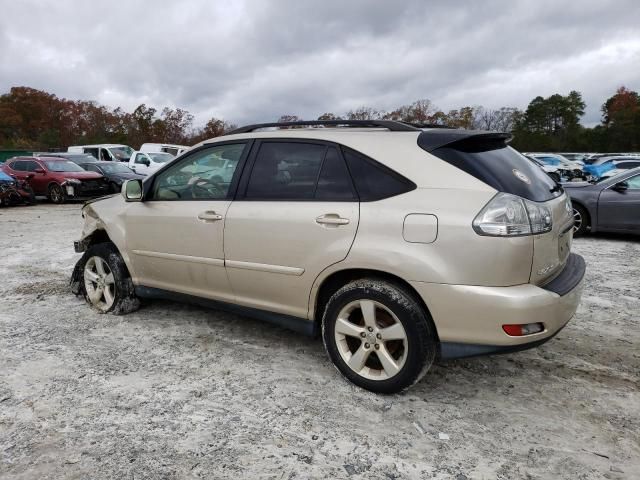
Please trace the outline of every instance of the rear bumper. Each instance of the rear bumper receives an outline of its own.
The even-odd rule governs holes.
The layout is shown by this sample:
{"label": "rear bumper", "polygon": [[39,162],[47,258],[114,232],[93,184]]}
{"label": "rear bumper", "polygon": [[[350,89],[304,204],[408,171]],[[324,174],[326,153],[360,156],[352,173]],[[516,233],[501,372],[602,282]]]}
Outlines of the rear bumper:
{"label": "rear bumper", "polygon": [[[531,284],[506,287],[494,287],[438,284],[418,282],[410,282],[423,298],[430,311],[439,335],[442,358],[455,358],[496,353],[505,353],[535,347],[549,340],[561,330],[573,316],[577,308],[582,294],[585,265],[583,258],[572,253],[562,273],[547,285],[541,287]],[[541,322],[544,326],[543,332],[518,337],[506,335],[501,326],[505,324],[526,324]]]}

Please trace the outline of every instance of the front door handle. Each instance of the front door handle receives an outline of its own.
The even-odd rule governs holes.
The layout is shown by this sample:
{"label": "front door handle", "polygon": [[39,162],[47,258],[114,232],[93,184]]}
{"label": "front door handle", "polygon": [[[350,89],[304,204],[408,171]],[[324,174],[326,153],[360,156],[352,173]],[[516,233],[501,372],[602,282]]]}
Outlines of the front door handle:
{"label": "front door handle", "polygon": [[198,214],[198,219],[203,220],[201,221],[209,222],[218,221],[222,219],[223,217],[222,215],[218,214],[214,211],[205,211]]}
{"label": "front door handle", "polygon": [[337,214],[327,214],[320,216],[315,219],[316,223],[323,225],[329,225],[336,226],[349,224],[350,220],[346,218],[341,217]]}

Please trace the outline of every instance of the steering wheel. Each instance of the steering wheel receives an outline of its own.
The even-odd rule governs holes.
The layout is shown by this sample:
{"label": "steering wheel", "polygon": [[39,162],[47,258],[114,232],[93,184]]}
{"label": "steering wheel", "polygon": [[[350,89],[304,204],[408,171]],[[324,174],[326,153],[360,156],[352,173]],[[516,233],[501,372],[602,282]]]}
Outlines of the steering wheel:
{"label": "steering wheel", "polygon": [[197,179],[191,186],[191,194],[192,198],[221,198],[225,196],[225,192],[216,184],[210,180],[204,179]]}

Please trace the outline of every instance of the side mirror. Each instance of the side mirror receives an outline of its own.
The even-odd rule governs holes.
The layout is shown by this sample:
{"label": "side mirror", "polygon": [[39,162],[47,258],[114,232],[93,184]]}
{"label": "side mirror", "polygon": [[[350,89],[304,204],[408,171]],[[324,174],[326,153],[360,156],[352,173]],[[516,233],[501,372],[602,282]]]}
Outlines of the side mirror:
{"label": "side mirror", "polygon": [[46,173],[44,169],[39,167],[35,169],[34,172],[40,174],[44,174]]}
{"label": "side mirror", "polygon": [[142,181],[138,179],[134,179],[130,180],[126,180],[123,184],[121,191],[123,198],[128,202],[137,202],[142,201],[143,192],[142,185]]}
{"label": "side mirror", "polygon": [[612,189],[620,193],[622,193],[628,190],[628,183],[625,181],[621,181],[613,186]]}
{"label": "side mirror", "polygon": [[150,165],[150,161],[147,159],[143,159],[142,158],[141,163],[148,167]]}

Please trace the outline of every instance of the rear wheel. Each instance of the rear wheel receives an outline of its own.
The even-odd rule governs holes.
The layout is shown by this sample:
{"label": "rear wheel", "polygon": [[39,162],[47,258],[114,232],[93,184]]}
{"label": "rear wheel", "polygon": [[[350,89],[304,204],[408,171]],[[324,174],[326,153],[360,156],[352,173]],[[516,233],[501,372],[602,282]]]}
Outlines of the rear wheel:
{"label": "rear wheel", "polygon": [[48,196],[51,202],[57,204],[63,204],[66,199],[65,193],[60,185],[56,184],[53,184],[49,186],[48,192]]}
{"label": "rear wheel", "polygon": [[574,204],[573,207],[573,211],[574,227],[573,225],[574,236],[584,235],[587,231],[589,226],[589,217],[587,211],[582,206]]}
{"label": "rear wheel", "polygon": [[348,380],[365,389],[381,393],[395,393],[407,388],[419,380],[427,371],[435,358],[437,346],[436,337],[430,317],[408,292],[388,282],[371,279],[364,279],[349,283],[336,292],[329,300],[324,313],[322,327],[324,345],[331,359],[337,368]]}

